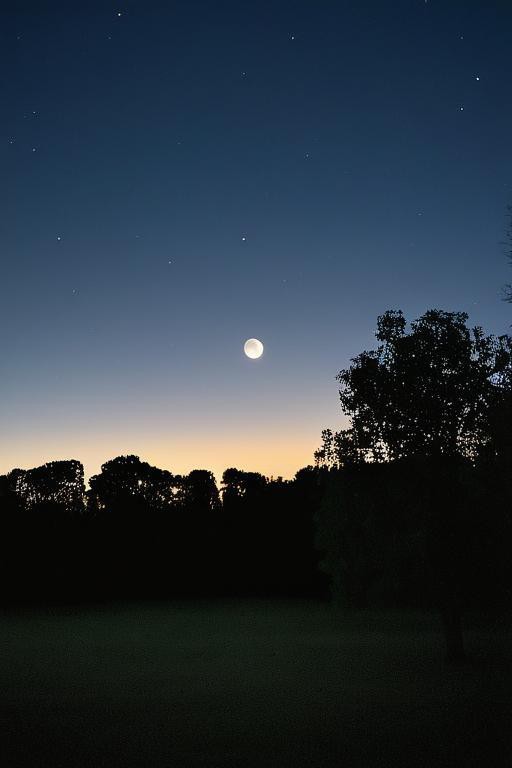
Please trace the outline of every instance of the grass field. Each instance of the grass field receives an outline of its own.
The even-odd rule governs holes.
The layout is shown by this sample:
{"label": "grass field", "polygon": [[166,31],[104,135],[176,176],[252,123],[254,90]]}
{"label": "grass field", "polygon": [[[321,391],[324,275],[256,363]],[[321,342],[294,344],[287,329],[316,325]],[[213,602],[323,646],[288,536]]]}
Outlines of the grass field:
{"label": "grass field", "polygon": [[2,722],[1,767],[85,768],[222,766],[259,767],[348,766],[512,766],[512,634],[509,628],[473,629],[466,634],[471,660],[465,667],[451,668],[444,665],[442,641],[435,616],[361,614],[347,618],[322,603],[254,600],[244,601],[118,606],[54,612],[7,613],[2,617],[1,710]]}

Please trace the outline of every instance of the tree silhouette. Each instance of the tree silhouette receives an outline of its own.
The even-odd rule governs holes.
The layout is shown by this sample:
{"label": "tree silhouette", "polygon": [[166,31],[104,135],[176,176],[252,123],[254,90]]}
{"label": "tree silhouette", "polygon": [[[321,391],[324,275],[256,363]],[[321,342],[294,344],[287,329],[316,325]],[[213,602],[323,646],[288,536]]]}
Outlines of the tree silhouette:
{"label": "tree silhouette", "polygon": [[213,473],[207,470],[193,470],[187,475],[177,477],[174,519],[172,530],[174,545],[172,549],[175,571],[175,582],[180,584],[181,594],[208,595],[217,590],[219,581],[218,571],[223,560],[222,549],[222,537],[219,525],[221,519],[220,510],[221,506],[219,494]]}
{"label": "tree silhouette", "polygon": [[264,476],[258,473],[241,471],[235,468],[229,468],[224,471],[222,478],[221,492],[223,508],[223,526],[226,557],[223,572],[223,586],[226,591],[239,594],[248,589],[255,589],[256,575],[261,556],[260,544],[261,516],[264,506],[264,492],[268,481]]}
{"label": "tree silhouette", "polygon": [[[342,409],[351,419],[351,428],[340,433],[324,432],[322,448],[316,453],[317,463],[334,468],[343,467],[344,479],[325,499],[323,523],[344,546],[332,549],[326,565],[342,579],[342,572],[373,571],[367,551],[375,534],[376,515],[370,512],[373,504],[363,486],[357,487],[349,480],[351,468],[361,463],[392,462],[404,467],[402,487],[407,487],[407,472],[416,480],[406,501],[408,512],[417,522],[417,536],[408,539],[422,542],[420,549],[427,551],[433,587],[443,617],[448,654],[453,659],[463,657],[460,615],[469,541],[465,486],[468,462],[475,462],[492,439],[492,415],[510,390],[511,342],[510,337],[485,336],[481,328],[467,329],[467,314],[431,310],[411,324],[409,333],[403,313],[390,310],[378,318],[376,337],[381,342],[376,350],[362,353],[338,376]],[[394,510],[394,528],[398,533],[397,494],[405,501],[399,485],[389,480],[373,489],[380,513],[386,508]],[[356,581],[366,589],[368,576],[359,575]],[[346,551],[357,541],[361,544],[352,551],[352,561]],[[336,518],[335,507],[342,509],[342,521]]]}
{"label": "tree silhouette", "polygon": [[104,586],[110,584],[114,592],[155,596],[186,595],[212,591],[216,582],[213,573],[222,559],[219,553],[220,539],[219,531],[220,509],[219,495],[213,474],[206,470],[194,470],[186,476],[174,475],[140,460],[136,455],[118,457],[102,465],[101,473],[91,478],[88,496],[88,508],[91,518],[98,522],[91,530],[101,532]]}
{"label": "tree silhouette", "polygon": [[98,588],[103,594],[144,595],[151,591],[155,596],[167,594],[176,578],[176,564],[172,554],[178,537],[176,530],[179,486],[179,479],[166,470],[162,470],[142,461],[137,456],[130,455],[116,457],[102,465],[101,473],[90,478],[90,490],[88,494],[88,513],[96,522],[90,528],[92,535],[98,537],[97,547],[100,576]]}
{"label": "tree silhouette", "polygon": [[325,595],[326,579],[318,570],[319,555],[314,546],[314,518],[322,493],[319,477],[321,471],[313,467],[306,467],[298,472],[293,481],[269,478],[257,473],[230,468],[224,472],[221,492],[223,501],[224,561],[223,584],[225,591],[238,594],[247,593],[291,595]]}
{"label": "tree silhouette", "polygon": [[77,460],[50,462],[30,470],[12,470],[15,475],[15,490],[26,510],[38,509],[43,505],[52,505],[63,514],[70,517],[83,513],[85,496],[84,473],[82,464]]}
{"label": "tree silhouette", "polygon": [[178,485],[174,477],[170,472],[153,467],[146,462],[141,461],[138,456],[128,455],[115,458],[102,465],[101,473],[90,478],[90,490],[88,494],[88,502],[90,511],[96,513],[107,510],[110,515],[114,515],[119,511],[123,515],[129,515],[132,510],[142,506],[154,512],[165,509],[174,503]]}
{"label": "tree silhouette", "polygon": [[354,359],[351,367],[340,372],[338,378],[341,384],[340,397],[342,408],[351,418],[355,446],[373,460],[395,459],[413,456],[457,456],[474,457],[477,451],[489,438],[489,409],[495,397],[499,395],[502,378],[510,363],[510,340],[506,337],[485,336],[481,328],[467,329],[467,314],[431,310],[411,324],[411,333],[405,333],[406,322],[401,312],[389,311],[379,317],[376,337],[381,343],[376,351],[364,352]]}
{"label": "tree silhouette", "polygon": [[84,493],[83,468],[78,462],[56,462],[29,470],[17,469],[0,478],[0,527],[2,552],[3,599],[55,600],[63,598],[78,601],[83,599],[195,597],[216,594],[320,594],[325,587],[325,579],[317,572],[318,554],[314,548],[313,516],[321,499],[320,470],[310,467],[301,470],[293,481],[269,479],[260,474],[229,469],[225,473],[221,500],[213,474],[206,470],[193,470],[187,475],[175,475],[128,454],[103,463],[100,473],[90,478],[90,489]]}
{"label": "tree silhouette", "polygon": [[4,552],[3,565],[9,575],[4,583],[10,584],[10,597],[23,599],[46,598],[58,596],[71,598],[75,587],[75,564],[80,556],[81,544],[77,533],[84,514],[85,489],[83,467],[80,462],[71,460],[50,462],[30,470],[15,469],[2,478],[0,485],[0,502],[2,506]]}

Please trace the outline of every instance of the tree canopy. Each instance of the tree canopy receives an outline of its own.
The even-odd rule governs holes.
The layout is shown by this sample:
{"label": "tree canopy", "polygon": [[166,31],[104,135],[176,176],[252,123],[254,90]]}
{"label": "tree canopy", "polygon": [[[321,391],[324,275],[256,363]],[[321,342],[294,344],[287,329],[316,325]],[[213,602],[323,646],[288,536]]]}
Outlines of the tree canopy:
{"label": "tree canopy", "polygon": [[375,350],[364,351],[352,360],[352,365],[338,374],[342,410],[351,418],[351,428],[336,433],[326,430],[323,435],[323,445],[316,455],[318,464],[337,465],[357,460],[391,460],[415,456],[457,456],[473,458],[490,439],[491,431],[490,415],[497,402],[505,397],[511,386],[512,339],[508,336],[485,335],[481,327],[467,328],[467,313],[432,309],[411,323],[409,332],[403,312],[390,310],[378,318],[376,337],[380,343]]}

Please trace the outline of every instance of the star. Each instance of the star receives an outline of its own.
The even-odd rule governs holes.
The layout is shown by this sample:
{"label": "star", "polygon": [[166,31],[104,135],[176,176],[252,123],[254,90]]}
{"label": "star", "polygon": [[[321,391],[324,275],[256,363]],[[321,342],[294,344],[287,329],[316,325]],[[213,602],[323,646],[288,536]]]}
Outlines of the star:
{"label": "star", "polygon": [[242,242],[245,242],[246,240],[246,236],[242,236]]}
{"label": "star", "polygon": [[117,16],[120,17],[122,16],[122,12],[117,12]]}
{"label": "star", "polygon": [[460,111],[464,111],[464,106],[460,106]]}
{"label": "star", "polygon": [[61,236],[57,236],[57,241],[61,241]]}
{"label": "star", "polygon": [[295,40],[295,36],[293,35],[291,35],[290,38],[292,41]]}
{"label": "star", "polygon": [[32,149],[32,152],[36,152],[36,148],[34,146]]}
{"label": "star", "polygon": [[475,76],[476,81],[480,81],[480,77],[479,76]]}

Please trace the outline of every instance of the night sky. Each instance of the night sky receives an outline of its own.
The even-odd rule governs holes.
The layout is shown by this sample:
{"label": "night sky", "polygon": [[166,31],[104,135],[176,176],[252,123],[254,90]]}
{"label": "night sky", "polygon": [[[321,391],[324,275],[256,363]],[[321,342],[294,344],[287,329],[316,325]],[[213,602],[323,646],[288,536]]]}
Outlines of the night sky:
{"label": "night sky", "polygon": [[[404,0],[361,2],[153,2],[15,3],[2,5],[0,48],[2,80],[0,153],[2,194],[0,310],[1,324],[0,472],[70,457],[84,461],[88,476],[110,457],[130,453],[177,473],[205,467],[218,475],[228,466],[288,477],[312,460],[323,428],[343,425],[334,375],[358,352],[373,346],[376,317],[388,308],[401,308],[411,320],[430,308],[465,311],[489,333],[507,333],[512,321],[511,306],[502,301],[502,286],[512,279],[504,249],[507,204],[512,203],[512,7],[508,1]],[[251,336],[262,340],[266,350],[259,361],[243,356],[243,342]]]}

